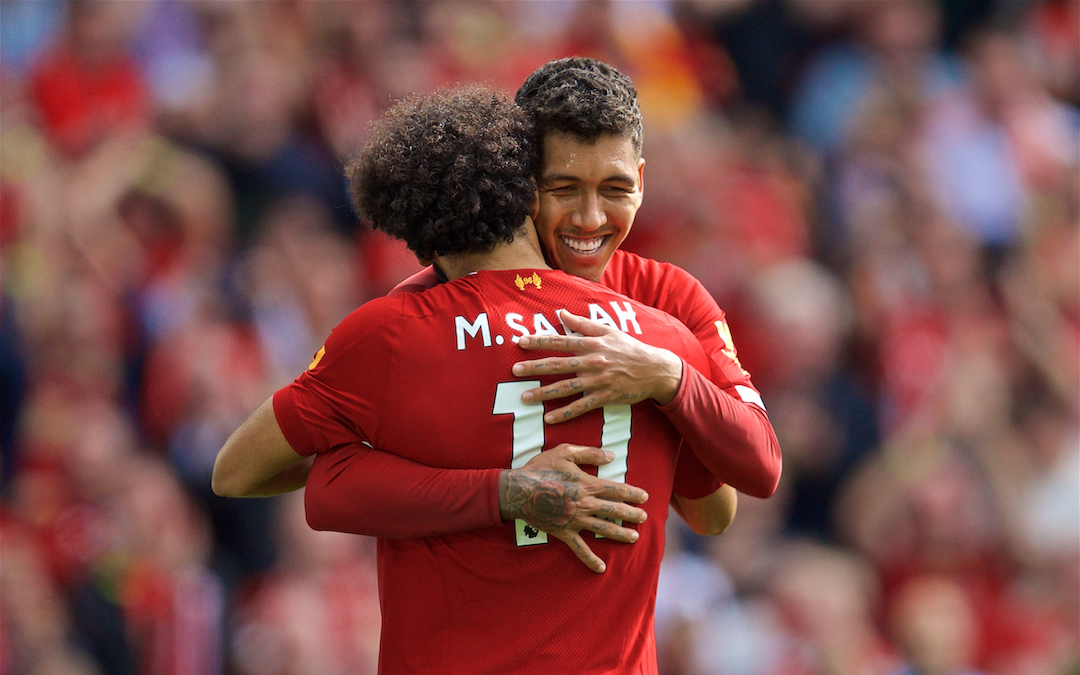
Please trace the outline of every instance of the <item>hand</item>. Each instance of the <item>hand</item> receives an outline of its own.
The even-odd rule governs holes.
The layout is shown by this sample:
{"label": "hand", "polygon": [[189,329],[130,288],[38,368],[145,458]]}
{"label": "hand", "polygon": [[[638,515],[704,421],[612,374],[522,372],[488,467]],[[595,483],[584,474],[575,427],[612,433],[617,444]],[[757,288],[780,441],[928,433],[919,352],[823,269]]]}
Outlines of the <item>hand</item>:
{"label": "hand", "polygon": [[619,542],[632,543],[638,539],[638,531],[617,525],[613,520],[641,523],[646,520],[646,511],[623,502],[642,503],[648,499],[647,493],[639,488],[598,478],[582,471],[579,465],[603,465],[615,459],[613,453],[590,447],[561,444],[554,448],[540,453],[519,469],[506,470],[501,473],[499,485],[500,513],[505,520],[521,519],[533,527],[559,539],[568,545],[586,566],[598,573],[604,572],[607,566],[589,547],[580,535],[580,530],[587,530]]}
{"label": "hand", "polygon": [[514,375],[521,377],[573,373],[578,377],[564,379],[549,386],[527,390],[521,399],[528,403],[551,400],[581,393],[581,398],[566,406],[546,413],[543,421],[550,424],[569,420],[608,404],[632,404],[651,398],[663,406],[675,399],[682,377],[682,360],[671,351],[646,344],[623,332],[601,323],[560,311],[560,317],[567,328],[584,335],[580,336],[523,336],[517,344],[524,349],[569,352],[571,357],[553,357],[516,363],[513,368]]}

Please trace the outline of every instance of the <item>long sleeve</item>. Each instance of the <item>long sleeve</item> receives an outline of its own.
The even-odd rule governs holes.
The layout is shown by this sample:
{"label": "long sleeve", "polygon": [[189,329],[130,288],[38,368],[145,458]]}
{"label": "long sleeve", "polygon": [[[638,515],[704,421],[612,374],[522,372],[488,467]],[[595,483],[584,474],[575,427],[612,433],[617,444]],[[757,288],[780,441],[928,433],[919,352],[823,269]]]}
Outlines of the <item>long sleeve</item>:
{"label": "long sleeve", "polygon": [[669,405],[661,407],[697,458],[719,479],[743,493],[757,497],[768,497],[774,493],[780,477],[782,462],[780,448],[770,422],[762,409],[740,399],[737,387],[722,390],[691,365],[684,363],[683,380],[675,399]]}
{"label": "long sleeve", "polygon": [[317,455],[307,480],[305,503],[308,523],[313,529],[337,531],[388,538],[409,538],[450,534],[501,525],[498,496],[499,469],[436,469],[357,443]]}
{"label": "long sleeve", "polygon": [[[675,400],[662,408],[691,450],[717,479],[750,496],[767,497],[775,492],[782,469],[781,450],[759,395],[738,359],[725,314],[701,283],[681,268],[617,250],[600,282],[615,290],[668,313],[686,325],[698,339],[710,362],[708,372],[699,371],[684,363],[684,376]],[[675,494],[692,497],[687,479],[693,468],[680,466],[675,483]],[[690,461],[685,445],[680,455],[680,464]],[[707,482],[703,476],[697,484]]]}

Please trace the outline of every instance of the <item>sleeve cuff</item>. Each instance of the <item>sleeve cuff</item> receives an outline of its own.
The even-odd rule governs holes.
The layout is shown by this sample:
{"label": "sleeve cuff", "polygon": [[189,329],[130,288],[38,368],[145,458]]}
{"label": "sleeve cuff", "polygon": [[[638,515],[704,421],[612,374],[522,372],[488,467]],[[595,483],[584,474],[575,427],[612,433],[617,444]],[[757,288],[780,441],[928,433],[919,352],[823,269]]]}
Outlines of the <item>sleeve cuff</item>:
{"label": "sleeve cuff", "polygon": [[485,497],[488,504],[488,517],[490,526],[495,527],[501,526],[503,522],[501,515],[499,503],[499,480],[502,469],[491,469],[486,471],[484,482]]}
{"label": "sleeve cuff", "polygon": [[287,441],[297,453],[303,456],[309,456],[315,453],[315,444],[311,442],[310,436],[305,432],[294,402],[290,387],[286,386],[274,393],[272,400],[274,413],[279,426]]}
{"label": "sleeve cuff", "polygon": [[681,407],[686,398],[688,386],[687,382],[689,375],[689,371],[694,369],[682,358],[682,371],[678,389],[675,396],[672,401],[664,405],[658,406],[659,409],[665,413]]}

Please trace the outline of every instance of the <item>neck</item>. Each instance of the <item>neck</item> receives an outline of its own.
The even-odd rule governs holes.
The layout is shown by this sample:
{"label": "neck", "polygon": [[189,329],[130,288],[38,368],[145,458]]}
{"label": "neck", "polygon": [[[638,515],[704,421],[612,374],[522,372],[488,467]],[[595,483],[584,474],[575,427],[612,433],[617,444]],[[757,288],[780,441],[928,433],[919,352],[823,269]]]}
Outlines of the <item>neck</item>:
{"label": "neck", "polygon": [[545,261],[532,220],[528,219],[522,231],[509,243],[500,243],[490,251],[435,256],[434,262],[450,281],[478,271],[491,271],[517,269],[551,269]]}

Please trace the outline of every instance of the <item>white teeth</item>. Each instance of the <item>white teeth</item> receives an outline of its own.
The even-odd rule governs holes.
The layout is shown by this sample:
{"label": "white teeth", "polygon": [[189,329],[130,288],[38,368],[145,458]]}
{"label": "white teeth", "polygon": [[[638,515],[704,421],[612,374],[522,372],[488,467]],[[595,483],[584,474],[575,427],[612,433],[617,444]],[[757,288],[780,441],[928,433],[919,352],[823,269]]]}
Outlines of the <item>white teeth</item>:
{"label": "white teeth", "polygon": [[602,247],[605,237],[599,237],[587,240],[573,239],[565,237],[560,237],[566,246],[579,253],[586,254],[594,253]]}

